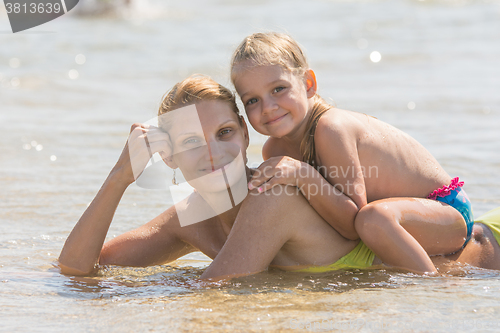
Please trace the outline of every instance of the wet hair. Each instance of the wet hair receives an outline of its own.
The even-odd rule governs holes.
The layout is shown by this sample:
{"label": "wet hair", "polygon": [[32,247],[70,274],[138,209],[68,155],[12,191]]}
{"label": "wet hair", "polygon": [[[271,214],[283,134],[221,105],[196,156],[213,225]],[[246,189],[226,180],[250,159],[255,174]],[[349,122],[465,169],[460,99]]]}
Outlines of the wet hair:
{"label": "wet hair", "polygon": [[206,75],[195,74],[174,85],[172,89],[163,96],[161,104],[158,111],[159,125],[162,129],[167,130],[169,126],[164,117],[159,117],[166,113],[177,109],[203,101],[220,101],[228,103],[238,118],[240,125],[242,125],[243,121],[236,103],[234,94],[227,88],[221,85]]}
{"label": "wet hair", "polygon": [[[258,66],[280,65],[284,69],[298,76],[303,76],[309,67],[306,57],[300,46],[293,38],[286,34],[274,32],[256,33],[245,38],[237,48],[233,55],[231,63],[231,77],[233,84],[239,72],[236,67],[245,61],[249,67]],[[318,121],[325,112],[333,107],[317,94],[314,97],[314,103],[307,122],[303,139],[301,140],[300,149],[302,160],[315,167],[315,160],[316,154],[314,140],[314,136]]]}

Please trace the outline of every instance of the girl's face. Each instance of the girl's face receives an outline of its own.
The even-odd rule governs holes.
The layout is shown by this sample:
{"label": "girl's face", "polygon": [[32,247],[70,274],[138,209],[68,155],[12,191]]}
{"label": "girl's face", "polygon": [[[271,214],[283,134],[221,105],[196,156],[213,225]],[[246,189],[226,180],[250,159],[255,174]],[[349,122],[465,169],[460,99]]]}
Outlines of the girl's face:
{"label": "girl's face", "polygon": [[[226,188],[224,180],[220,185],[222,177],[222,169],[224,169],[227,180],[231,184],[231,178],[240,178],[241,169],[244,165],[246,160],[246,150],[249,143],[246,124],[240,125],[238,117],[227,102],[216,101],[204,101],[171,112],[177,112],[172,119],[171,127],[168,132],[172,143],[173,153],[172,159],[175,165],[179,167],[187,181],[194,187],[201,190],[200,186],[208,190],[216,190],[220,187]],[[237,162],[239,167],[234,167]]]}
{"label": "girl's face", "polygon": [[305,125],[308,111],[312,108],[312,96],[307,90],[304,78],[295,75],[278,65],[260,66],[253,66],[248,62],[243,62],[236,66],[236,74],[235,87],[244,105],[250,123],[259,133],[279,138],[296,134],[300,135],[300,128]]}

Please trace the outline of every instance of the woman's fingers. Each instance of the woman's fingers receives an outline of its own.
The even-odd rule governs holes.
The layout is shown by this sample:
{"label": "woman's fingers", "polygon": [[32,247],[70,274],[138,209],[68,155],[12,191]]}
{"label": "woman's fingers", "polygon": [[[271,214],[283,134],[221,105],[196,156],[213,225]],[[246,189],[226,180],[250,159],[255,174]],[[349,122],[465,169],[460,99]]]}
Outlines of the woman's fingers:
{"label": "woman's fingers", "polygon": [[157,153],[161,153],[162,157],[167,157],[172,155],[172,147],[169,134],[165,132],[154,126],[150,126],[147,128],[142,128],[144,133],[144,137],[148,145],[151,149],[152,154]]}
{"label": "woman's fingers", "polygon": [[151,153],[152,156],[155,153],[159,153],[163,160],[164,159],[170,157],[172,154],[170,146],[168,142],[166,141],[152,141],[154,142],[149,141],[149,145]]}
{"label": "woman's fingers", "polygon": [[129,146],[133,148],[134,152],[137,153],[140,151],[148,151],[150,156],[157,152],[164,152],[164,155],[169,156],[172,154],[172,149],[169,135],[156,127],[146,124],[133,124],[131,133],[129,137]]}
{"label": "woman's fingers", "polygon": [[168,133],[164,132],[157,128],[152,126],[151,126],[147,129],[143,129],[147,136],[150,141],[155,141],[166,140],[170,141],[170,137],[169,137]]}
{"label": "woman's fingers", "polygon": [[117,165],[124,170],[129,169],[133,175],[130,175],[135,181],[141,174],[154,153],[159,153],[164,160],[172,155],[172,149],[169,135],[153,125],[138,123],[134,123],[131,128],[125,149],[127,153],[121,155]]}
{"label": "woman's fingers", "polygon": [[141,123],[135,123],[133,124],[132,124],[130,132],[131,133],[136,129],[147,129],[151,126],[150,125]]}

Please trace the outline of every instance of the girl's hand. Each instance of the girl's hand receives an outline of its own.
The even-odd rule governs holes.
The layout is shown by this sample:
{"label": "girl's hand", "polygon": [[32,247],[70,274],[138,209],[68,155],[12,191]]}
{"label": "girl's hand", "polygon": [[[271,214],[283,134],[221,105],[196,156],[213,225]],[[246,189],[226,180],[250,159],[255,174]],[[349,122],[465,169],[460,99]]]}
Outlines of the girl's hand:
{"label": "girl's hand", "polygon": [[141,174],[154,153],[159,153],[163,160],[168,158],[172,153],[171,143],[169,135],[158,128],[147,124],[136,123],[132,125],[129,137],[121,155],[114,169],[120,171],[123,176],[130,183],[134,182]]}
{"label": "girl's hand", "polygon": [[307,176],[307,171],[305,168],[304,163],[300,161],[287,156],[276,156],[268,159],[261,164],[254,173],[248,185],[249,190],[257,188],[258,192],[261,193],[270,189],[276,185],[291,185],[300,187],[299,183],[301,176]]}

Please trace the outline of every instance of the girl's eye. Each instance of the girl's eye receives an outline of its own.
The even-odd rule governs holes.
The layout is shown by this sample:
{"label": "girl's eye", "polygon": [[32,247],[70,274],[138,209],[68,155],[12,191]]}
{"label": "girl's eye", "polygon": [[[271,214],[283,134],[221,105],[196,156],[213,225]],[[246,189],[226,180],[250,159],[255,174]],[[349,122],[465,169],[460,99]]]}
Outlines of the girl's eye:
{"label": "girl's eye", "polygon": [[257,99],[256,98],[253,98],[249,99],[246,103],[246,105],[250,105],[256,103],[257,101]]}
{"label": "girl's eye", "polygon": [[285,87],[277,87],[272,91],[275,93],[282,91],[284,88]]}

